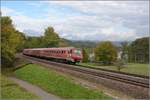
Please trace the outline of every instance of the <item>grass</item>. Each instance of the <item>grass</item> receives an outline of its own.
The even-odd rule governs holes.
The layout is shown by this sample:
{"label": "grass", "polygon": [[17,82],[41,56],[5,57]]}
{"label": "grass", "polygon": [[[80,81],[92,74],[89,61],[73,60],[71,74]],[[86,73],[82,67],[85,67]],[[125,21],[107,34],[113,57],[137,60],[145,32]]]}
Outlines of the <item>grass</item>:
{"label": "grass", "polygon": [[16,57],[14,62],[12,66],[8,67],[2,67],[1,69],[1,73],[6,76],[10,76],[13,75],[14,70],[21,68],[25,65],[32,63],[23,58],[18,58]]}
{"label": "grass", "polygon": [[16,99],[21,100],[25,100],[29,99],[27,100],[31,99],[35,100],[39,100],[39,97],[37,97],[30,93],[25,90],[16,84],[12,81],[7,78],[6,76],[2,75],[0,75],[1,85],[1,100],[11,100],[9,99],[13,100],[17,100]]}
{"label": "grass", "polygon": [[111,98],[107,96],[103,93],[99,91],[94,90],[86,88],[78,84],[76,84],[72,81],[70,77],[63,76],[54,71],[50,70],[46,70],[48,69],[42,67],[38,65],[32,64],[31,64],[15,71],[16,78],[17,77],[24,80],[36,85],[42,88],[46,91],[50,93],[54,94],[66,99],[111,99]]}
{"label": "grass", "polygon": [[[149,70],[150,68],[149,64],[145,64],[131,63],[126,64],[128,65],[124,65],[126,66],[119,71],[124,72],[135,74],[149,76]],[[83,65],[87,67],[91,67],[102,68],[110,70],[114,70],[117,71],[117,67],[115,66],[104,66],[93,63],[80,63],[80,65]]]}

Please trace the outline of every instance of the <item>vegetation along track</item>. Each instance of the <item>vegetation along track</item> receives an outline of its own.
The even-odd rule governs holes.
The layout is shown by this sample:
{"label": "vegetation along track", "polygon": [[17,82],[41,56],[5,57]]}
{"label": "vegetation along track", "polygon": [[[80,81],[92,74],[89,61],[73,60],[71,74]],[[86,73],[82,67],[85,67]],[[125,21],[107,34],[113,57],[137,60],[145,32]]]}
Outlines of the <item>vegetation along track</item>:
{"label": "vegetation along track", "polygon": [[[112,70],[102,68],[98,68],[89,66],[88,67],[89,68],[93,69],[106,71],[109,72],[118,73],[131,76],[139,77],[147,79],[150,77],[148,76],[142,75],[130,73],[118,71]],[[83,67],[87,67],[86,65],[77,65]]]}
{"label": "vegetation along track", "polygon": [[130,75],[126,74],[128,73],[124,74],[116,72],[113,72],[105,70],[100,70],[88,68],[86,68],[74,65],[70,65],[62,63],[54,62],[43,59],[39,59],[34,57],[24,56],[25,57],[29,59],[39,61],[37,62],[42,62],[47,64],[51,64],[52,65],[61,67],[76,71],[92,75],[105,78],[117,81],[123,82],[125,83],[134,85],[143,87],[148,88],[149,88],[149,78],[147,77],[143,77],[135,76],[128,74]]}

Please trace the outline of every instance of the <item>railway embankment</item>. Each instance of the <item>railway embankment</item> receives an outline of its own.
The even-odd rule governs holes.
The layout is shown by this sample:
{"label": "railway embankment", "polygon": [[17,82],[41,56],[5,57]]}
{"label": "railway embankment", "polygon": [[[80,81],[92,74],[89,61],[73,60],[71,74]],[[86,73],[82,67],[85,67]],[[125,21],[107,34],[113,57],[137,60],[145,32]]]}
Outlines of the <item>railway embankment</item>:
{"label": "railway embankment", "polygon": [[[149,97],[149,85],[148,83],[149,79],[143,79],[139,78],[138,80],[142,80],[140,82],[139,81],[135,81],[135,79],[137,79],[137,77],[134,79],[131,80],[131,78],[124,77],[123,76],[121,80],[121,78],[117,78],[115,75],[113,78],[113,76],[107,73],[107,75],[103,73],[104,74],[100,73],[99,74],[96,72],[91,72],[91,68],[90,70],[81,69],[72,65],[68,65],[60,63],[46,61],[46,60],[37,59],[37,58],[26,57],[26,59],[27,59],[33,62],[34,63],[36,63],[49,67],[49,65],[53,65],[53,68],[60,71],[67,73],[69,73],[71,75],[82,78],[89,81],[94,82],[98,84],[101,84],[112,89],[114,89],[121,92],[133,97],[137,99],[148,99]],[[145,83],[143,80],[146,80]]]}
{"label": "railway embankment", "polygon": [[50,69],[48,69],[36,64],[28,64],[30,65],[26,65],[26,66],[15,71],[15,76],[18,78],[28,82],[37,86],[41,88],[45,91],[49,93],[51,93],[60,97],[63,99],[106,99],[108,100],[112,98],[108,96],[103,93],[103,92],[87,88],[78,84],[74,83],[70,77],[63,76],[58,73],[55,72]]}

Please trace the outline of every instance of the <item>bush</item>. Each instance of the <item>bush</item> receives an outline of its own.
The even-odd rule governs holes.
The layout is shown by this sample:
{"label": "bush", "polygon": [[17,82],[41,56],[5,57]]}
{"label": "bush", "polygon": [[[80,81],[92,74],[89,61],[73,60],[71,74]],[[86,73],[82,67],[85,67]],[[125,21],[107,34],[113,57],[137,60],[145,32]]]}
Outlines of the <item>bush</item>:
{"label": "bush", "polygon": [[118,71],[119,71],[124,68],[125,63],[122,59],[118,59],[115,63],[116,66]]}

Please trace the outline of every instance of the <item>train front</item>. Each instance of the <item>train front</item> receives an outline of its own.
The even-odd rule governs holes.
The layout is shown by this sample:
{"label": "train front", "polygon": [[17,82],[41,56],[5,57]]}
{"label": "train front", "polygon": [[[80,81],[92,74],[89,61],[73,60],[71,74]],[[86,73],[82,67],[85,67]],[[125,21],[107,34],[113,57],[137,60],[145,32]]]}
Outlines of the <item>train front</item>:
{"label": "train front", "polygon": [[82,50],[77,48],[73,49],[72,53],[72,57],[74,60],[74,62],[80,62],[83,58]]}

